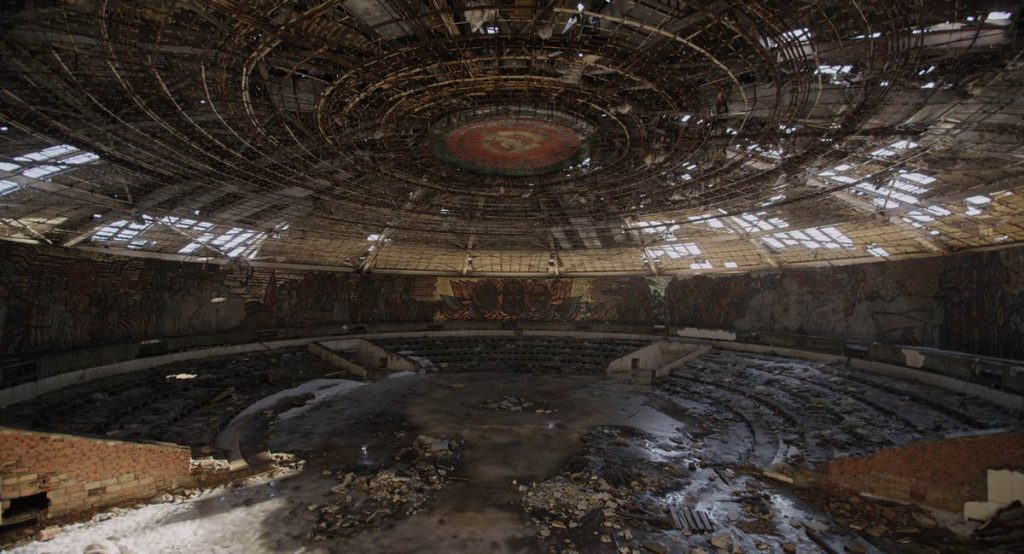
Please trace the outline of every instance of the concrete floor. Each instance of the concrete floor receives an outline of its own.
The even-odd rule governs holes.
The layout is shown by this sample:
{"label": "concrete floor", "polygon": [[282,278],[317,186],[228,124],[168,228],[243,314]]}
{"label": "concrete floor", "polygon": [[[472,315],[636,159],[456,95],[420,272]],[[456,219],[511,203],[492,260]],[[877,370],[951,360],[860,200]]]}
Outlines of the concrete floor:
{"label": "concrete floor", "polygon": [[[760,477],[758,469],[771,464],[814,465],[837,455],[860,454],[918,439],[984,427],[1013,427],[1020,422],[987,404],[929,388],[794,360],[717,352],[687,367],[681,375],[655,387],[631,385],[594,376],[505,373],[445,373],[387,378],[367,385],[335,380],[293,390],[314,397],[303,405],[267,417],[261,410],[246,410],[225,432],[300,457],[305,465],[298,471],[218,489],[187,501],[147,505],[100,521],[68,526],[53,540],[20,545],[11,552],[81,552],[91,544],[116,552],[691,552],[695,547],[713,553],[712,539],[732,552],[781,551],[819,552],[807,530],[839,551],[957,552],[969,546],[949,533],[924,529],[909,538],[858,534],[785,485]],[[383,472],[409,473],[421,461],[409,452],[419,435],[452,440],[454,454],[436,489],[425,490],[425,503],[409,509],[414,515],[384,514],[355,531],[332,532],[317,525],[352,507],[339,499],[347,494],[360,496],[353,486],[337,488],[349,473],[370,478]],[[712,532],[687,535],[650,519],[671,505],[706,511],[717,528]]]}

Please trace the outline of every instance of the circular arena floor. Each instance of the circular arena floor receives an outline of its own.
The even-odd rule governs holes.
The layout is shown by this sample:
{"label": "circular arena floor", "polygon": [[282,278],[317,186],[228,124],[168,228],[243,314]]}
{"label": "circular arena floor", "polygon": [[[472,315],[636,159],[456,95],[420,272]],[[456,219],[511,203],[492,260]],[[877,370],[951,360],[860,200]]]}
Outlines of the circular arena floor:
{"label": "circular arena floor", "polygon": [[[192,445],[194,455],[242,456],[252,465],[264,464],[268,471],[232,485],[159,499],[137,507],[98,514],[92,521],[67,526],[52,541],[15,544],[11,552],[81,552],[92,545],[96,552],[700,552],[817,552],[827,548],[857,552],[958,552],[983,550],[957,531],[961,526],[951,515],[788,484],[764,477],[765,468],[787,474],[814,469],[837,457],[864,455],[919,440],[988,430],[1021,428],[1017,417],[980,400],[929,387],[853,371],[848,367],[773,357],[713,351],[653,386],[635,385],[591,374],[551,372],[454,372],[390,374],[368,382],[337,375],[299,350],[205,360],[200,368],[157,368],[158,379],[140,374],[94,382],[0,412],[0,418],[130,438],[176,438],[185,421],[194,432],[177,440]],[[112,410],[142,396],[178,399],[176,412],[151,400],[135,410]],[[108,408],[104,421],[80,419],[88,403]],[[52,409],[60,398],[83,399],[60,414]],[[267,370],[292,368],[289,379],[267,380]],[[215,396],[232,387],[233,403]]]}

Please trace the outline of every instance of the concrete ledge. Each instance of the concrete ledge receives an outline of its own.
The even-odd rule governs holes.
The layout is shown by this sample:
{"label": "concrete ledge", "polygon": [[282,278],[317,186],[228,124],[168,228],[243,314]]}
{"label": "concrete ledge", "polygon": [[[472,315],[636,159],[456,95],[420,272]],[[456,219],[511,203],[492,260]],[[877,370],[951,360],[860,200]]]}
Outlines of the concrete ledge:
{"label": "concrete ledge", "polygon": [[365,338],[348,338],[326,341],[320,341],[319,345],[331,351],[343,351],[351,354],[358,366],[363,369],[364,377],[367,369],[381,371],[417,371],[421,365],[407,357],[384,348]]}
{"label": "concrete ledge", "polygon": [[312,354],[326,361],[339,369],[346,370],[354,375],[364,377],[367,375],[367,371],[364,367],[354,363],[337,354],[332,350],[318,343],[310,343],[307,350]]}
{"label": "concrete ledge", "polygon": [[692,338],[708,340],[720,340],[735,341],[737,338],[737,332],[718,329],[708,329],[688,327],[675,331],[678,336],[686,338]]}
{"label": "concrete ledge", "polygon": [[729,350],[760,354],[784,356],[824,363],[849,363],[851,358],[832,354],[789,348],[750,343],[728,342],[717,341],[712,343],[715,348],[725,350]]}
{"label": "concrete ledge", "polygon": [[659,371],[670,373],[674,370],[686,364],[696,360],[702,357],[713,350],[712,346],[705,344],[697,348],[697,350],[690,352],[674,361],[670,362],[662,367]]}
{"label": "concrete ledge", "polygon": [[1024,396],[1013,394],[930,372],[911,368],[867,360],[854,358],[849,360],[849,365],[855,369],[922,383],[982,399],[1017,413],[1024,413]]}

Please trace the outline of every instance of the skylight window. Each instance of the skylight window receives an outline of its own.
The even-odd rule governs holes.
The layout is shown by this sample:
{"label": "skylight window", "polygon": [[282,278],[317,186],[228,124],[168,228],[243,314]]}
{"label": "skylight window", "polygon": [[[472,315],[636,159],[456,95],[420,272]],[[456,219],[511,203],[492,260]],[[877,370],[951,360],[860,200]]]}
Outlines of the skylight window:
{"label": "skylight window", "polygon": [[226,251],[232,249],[244,243],[250,242],[255,237],[261,234],[254,231],[237,228],[233,228],[211,241],[211,245],[223,247]]}
{"label": "skylight window", "polygon": [[871,153],[872,156],[879,157],[892,157],[898,154],[918,147],[918,144],[907,140],[900,140],[888,146],[888,147],[877,150]]}
{"label": "skylight window", "polygon": [[818,177],[827,177],[832,180],[846,183],[849,184],[858,180],[847,175],[840,175],[840,173],[845,173],[854,168],[849,164],[841,164],[835,167],[827,169],[818,172]]}
{"label": "skylight window", "polygon": [[37,179],[58,172],[62,169],[60,166],[52,165],[42,165],[30,168],[21,173],[26,177]]}
{"label": "skylight window", "polygon": [[808,28],[800,28],[784,32],[778,35],[778,42],[773,38],[764,38],[763,41],[768,48],[775,48],[785,43],[795,43],[799,45],[809,44],[811,39],[811,34]]}
{"label": "skylight window", "polygon": [[936,179],[927,175],[920,173],[900,171],[899,177],[902,179],[906,179],[922,184],[929,184],[936,181]]}
{"label": "skylight window", "polygon": [[[939,205],[931,205],[922,210],[914,210],[907,213],[902,220],[917,228],[921,228],[925,224],[934,222],[941,218],[952,214],[951,211]],[[933,234],[939,234],[935,230]]]}
{"label": "skylight window", "polygon": [[698,270],[703,269],[712,269],[713,265],[707,260],[701,262],[697,262],[690,265],[690,269]]}
{"label": "skylight window", "polygon": [[209,222],[204,222],[193,219],[185,218],[181,218],[170,216],[166,216],[158,219],[159,222],[166,225],[172,226],[180,230],[191,231],[205,232],[213,228],[216,224]]}
{"label": "skylight window", "polygon": [[21,186],[16,183],[9,181],[4,180],[0,180],[0,196],[3,196],[21,188]]}
{"label": "skylight window", "polygon": [[650,249],[650,253],[656,257],[666,256],[672,259],[677,259],[690,256],[696,256],[701,254],[700,248],[694,243],[681,243],[679,244],[666,245]]}
{"label": "skylight window", "polygon": [[97,154],[90,152],[85,152],[61,160],[61,164],[81,165],[93,162],[99,160],[99,156]]}
{"label": "skylight window", "polygon": [[747,147],[747,150],[774,160],[782,160],[782,151],[778,148],[766,148],[758,144],[754,144]]}
{"label": "skylight window", "polygon": [[129,249],[141,250],[155,243],[153,240],[136,239],[128,242],[126,246]]}
{"label": "skylight window", "polygon": [[887,257],[891,254],[881,246],[873,245],[869,245],[866,249],[871,256],[880,257]]}
{"label": "skylight window", "polygon": [[[100,159],[96,153],[83,151],[71,145],[61,144],[13,158],[14,161],[32,164],[37,164],[23,170],[21,174],[25,177],[33,179],[39,179],[64,170],[69,166],[90,164]],[[4,162],[0,164],[0,169],[13,172],[23,167],[16,164]],[[49,162],[44,164],[38,162]]]}
{"label": "skylight window", "polygon": [[853,70],[853,65],[840,65],[825,64],[818,66],[815,70],[815,74],[825,75],[830,81],[838,80],[842,76],[846,76],[852,74]]}
{"label": "skylight window", "polygon": [[182,248],[177,252],[180,254],[192,254],[199,250],[199,249],[203,247],[202,243],[192,242]]}
{"label": "skylight window", "polygon": [[827,227],[813,228],[776,233],[768,237],[763,237],[762,241],[777,249],[800,245],[812,250],[824,247],[828,249],[848,248],[854,245],[853,240],[834,227]]}
{"label": "skylight window", "polygon": [[909,183],[899,179],[894,179],[889,182],[890,187],[911,194],[921,194],[928,191],[926,189]]}
{"label": "skylight window", "polygon": [[909,194],[896,190],[896,188],[909,189],[908,192],[925,192],[925,189],[921,189],[905,183],[902,187],[886,187],[876,186],[865,182],[855,185],[855,189],[865,192],[877,197],[872,201],[877,205],[886,208],[899,206],[899,203],[918,204],[918,198]]}
{"label": "skylight window", "polygon": [[[138,221],[126,220],[117,220],[101,227],[89,238],[93,241],[130,242],[136,241],[137,237],[152,226],[154,222],[150,216],[142,215]],[[145,244],[138,243],[132,248],[137,249],[144,248]]]}
{"label": "skylight window", "polygon": [[810,42],[811,34],[808,28],[800,28],[782,33],[780,37],[786,40],[793,41],[803,44]]}
{"label": "skylight window", "polygon": [[745,213],[731,218],[744,232],[749,233],[774,230],[775,229],[784,228],[789,226],[788,222],[778,217],[767,217],[767,212],[759,212],[755,214]]}
{"label": "skylight window", "polygon": [[66,144],[61,144],[14,158],[15,161],[27,162],[36,161],[45,161],[54,159],[78,151],[76,147]]}
{"label": "skylight window", "polygon": [[674,221],[665,221],[652,220],[648,221],[639,221],[629,225],[629,228],[639,230],[644,233],[648,234],[661,235],[664,239],[669,240],[675,239],[674,231],[678,229],[679,225]]}
{"label": "skylight window", "polygon": [[722,265],[727,268],[734,268],[738,267],[738,263],[731,261],[727,261]]}
{"label": "skylight window", "polygon": [[702,216],[689,216],[688,220],[696,222],[705,224],[714,229],[720,229],[725,227],[725,225],[719,218],[711,217],[710,214],[706,214]]}
{"label": "skylight window", "polygon": [[992,198],[984,195],[978,195],[963,199],[966,206],[966,215],[971,216],[981,215],[983,213],[980,207],[990,204],[992,202]]}

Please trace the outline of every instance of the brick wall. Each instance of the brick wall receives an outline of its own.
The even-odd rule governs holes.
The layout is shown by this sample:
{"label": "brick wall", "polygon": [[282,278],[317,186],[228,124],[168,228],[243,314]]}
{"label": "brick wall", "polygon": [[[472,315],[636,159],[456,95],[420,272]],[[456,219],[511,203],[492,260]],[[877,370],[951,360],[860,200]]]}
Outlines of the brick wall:
{"label": "brick wall", "polygon": [[169,444],[118,441],[0,427],[0,501],[6,509],[12,499],[46,492],[50,503],[45,519],[85,512],[93,509],[151,497],[162,491],[190,484],[190,449]]}
{"label": "brick wall", "polygon": [[825,485],[848,489],[894,500],[908,501],[930,507],[957,512],[962,511],[964,502],[987,499],[987,469],[1024,469],[1024,433],[1010,433],[916,442],[904,447],[891,448],[866,457],[835,459],[826,468]]}

